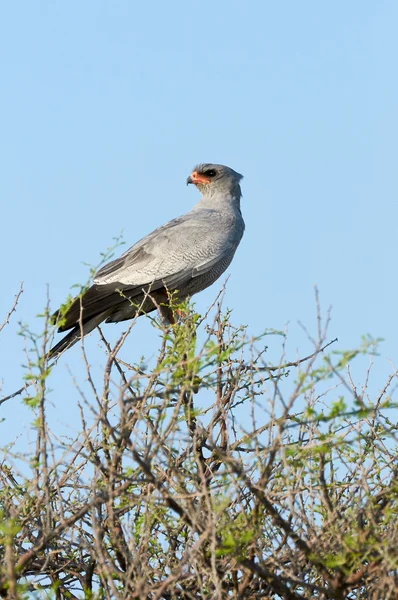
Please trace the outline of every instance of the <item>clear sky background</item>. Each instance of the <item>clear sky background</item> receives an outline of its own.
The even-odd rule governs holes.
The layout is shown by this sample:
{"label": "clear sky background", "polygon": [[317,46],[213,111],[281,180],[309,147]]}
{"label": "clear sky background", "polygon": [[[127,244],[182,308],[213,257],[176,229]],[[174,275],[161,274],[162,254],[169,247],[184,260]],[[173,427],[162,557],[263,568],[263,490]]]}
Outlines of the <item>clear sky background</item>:
{"label": "clear sky background", "polygon": [[[1,276],[0,323],[10,307],[22,280],[25,288],[17,312],[0,337],[1,397],[21,386],[24,340],[16,335],[20,319],[39,331],[42,323],[35,317],[45,306],[48,283],[52,309],[58,308],[73,284],[86,282],[88,270],[83,262],[94,264],[122,229],[128,246],[167,220],[187,211],[199,199],[196,189],[184,186],[186,177],[197,162],[221,162],[244,174],[242,207],[247,229],[231,267],[225,304],[233,310],[233,322],[247,324],[251,335],[290,323],[289,351],[305,353],[311,348],[296,323],[299,319],[315,332],[313,285],[318,284],[323,306],[333,305],[330,338],[337,336],[342,350],[356,345],[364,332],[382,337],[379,388],[389,367],[388,358],[397,364],[397,232],[398,228],[397,177],[398,102],[397,41],[398,4],[395,0],[295,1],[150,2],[87,0],[83,2],[3,2],[0,11],[0,120]],[[70,409],[67,364],[74,373],[81,368],[81,351],[78,344],[61,359],[52,377],[54,409],[60,422],[67,422]],[[147,321],[142,318],[127,342],[132,360],[156,354],[159,339]],[[29,411],[19,397],[1,407],[3,444],[32,419]],[[218,283],[195,298],[201,313],[220,290]],[[91,362],[103,361],[96,332],[88,340]],[[108,326],[104,331],[114,341],[127,326]]]}

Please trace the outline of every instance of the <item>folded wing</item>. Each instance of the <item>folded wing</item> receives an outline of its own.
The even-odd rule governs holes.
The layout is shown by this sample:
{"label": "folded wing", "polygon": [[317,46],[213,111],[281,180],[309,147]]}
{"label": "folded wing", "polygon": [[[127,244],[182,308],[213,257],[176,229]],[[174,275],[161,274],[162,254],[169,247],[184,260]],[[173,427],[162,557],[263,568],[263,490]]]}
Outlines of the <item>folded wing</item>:
{"label": "folded wing", "polygon": [[218,214],[210,210],[194,213],[189,213],[162,226],[138,242],[117,259],[112,261],[100,269],[94,277],[94,283],[83,296],[76,298],[64,316],[64,322],[58,330],[65,331],[79,324],[80,314],[85,322],[99,314],[106,314],[110,321],[112,312],[118,311],[121,305],[129,299],[141,299],[146,291],[152,294],[167,290],[180,290],[192,288],[192,280],[204,275],[210,270],[216,268],[219,263],[223,263],[228,256],[232,255],[242,236],[235,240],[222,232],[227,229],[220,226]]}

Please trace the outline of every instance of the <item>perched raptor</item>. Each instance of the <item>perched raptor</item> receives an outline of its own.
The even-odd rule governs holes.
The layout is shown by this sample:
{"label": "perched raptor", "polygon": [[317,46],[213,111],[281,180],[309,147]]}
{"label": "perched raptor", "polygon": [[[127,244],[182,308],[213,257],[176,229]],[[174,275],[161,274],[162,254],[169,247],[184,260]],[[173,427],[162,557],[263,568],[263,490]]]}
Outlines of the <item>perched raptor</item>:
{"label": "perched raptor", "polygon": [[[240,208],[241,190],[240,185],[241,175],[226,166],[215,164],[201,164],[196,166],[186,182],[196,185],[202,196],[198,203],[187,213],[166,223],[136,243],[119,258],[108,263],[95,274],[92,286],[81,296],[75,298],[60,320],[59,332],[72,330],[50,350],[49,356],[54,358],[104,321],[117,322],[133,318],[137,313],[137,305],[141,314],[151,312],[158,307],[167,305],[168,293],[175,291],[181,301],[213,284],[228,267],[241,240],[245,227]],[[167,308],[162,311],[167,318]],[[58,318],[60,310],[53,317]]]}

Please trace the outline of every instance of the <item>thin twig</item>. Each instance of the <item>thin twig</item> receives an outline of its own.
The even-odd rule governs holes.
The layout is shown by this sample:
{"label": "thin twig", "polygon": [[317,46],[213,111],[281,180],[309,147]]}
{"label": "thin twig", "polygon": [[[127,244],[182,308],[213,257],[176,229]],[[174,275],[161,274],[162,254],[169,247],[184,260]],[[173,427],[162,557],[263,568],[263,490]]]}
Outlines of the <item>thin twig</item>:
{"label": "thin twig", "polygon": [[15,297],[14,302],[10,310],[7,314],[4,321],[3,322],[0,326],[0,333],[4,327],[8,324],[11,316],[14,311],[16,310],[18,302],[20,297],[23,292],[23,282],[21,282],[19,291],[18,292]]}

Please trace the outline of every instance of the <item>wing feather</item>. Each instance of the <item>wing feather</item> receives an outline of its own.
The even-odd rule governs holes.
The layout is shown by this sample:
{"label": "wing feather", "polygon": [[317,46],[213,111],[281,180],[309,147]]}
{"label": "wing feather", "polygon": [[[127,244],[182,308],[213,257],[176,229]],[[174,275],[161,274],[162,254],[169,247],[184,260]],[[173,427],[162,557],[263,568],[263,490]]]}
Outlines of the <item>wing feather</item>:
{"label": "wing feather", "polygon": [[217,268],[217,264],[228,264],[240,240],[243,230],[233,237],[229,234],[234,228],[234,222],[226,223],[221,214],[208,208],[199,210],[194,209],[182,217],[173,220],[160,227],[128,249],[121,257],[112,261],[103,267],[96,273],[93,284],[83,296],[75,299],[65,316],[65,323],[59,328],[62,332],[77,325],[83,308],[83,320],[91,319],[96,315],[105,311],[117,311],[127,299],[133,299],[142,296],[143,292],[156,292],[164,288],[171,289],[187,289],[191,281]]}
{"label": "wing feather", "polygon": [[231,251],[232,247],[238,243],[240,238],[235,243],[228,235],[230,228],[220,221],[220,216],[216,211],[205,209],[190,212],[164,225],[142,239],[125,252],[122,256],[106,265],[96,273],[93,282],[100,285],[114,283],[132,286],[141,286],[160,281],[167,281],[169,285],[181,284],[185,279],[200,275]]}

